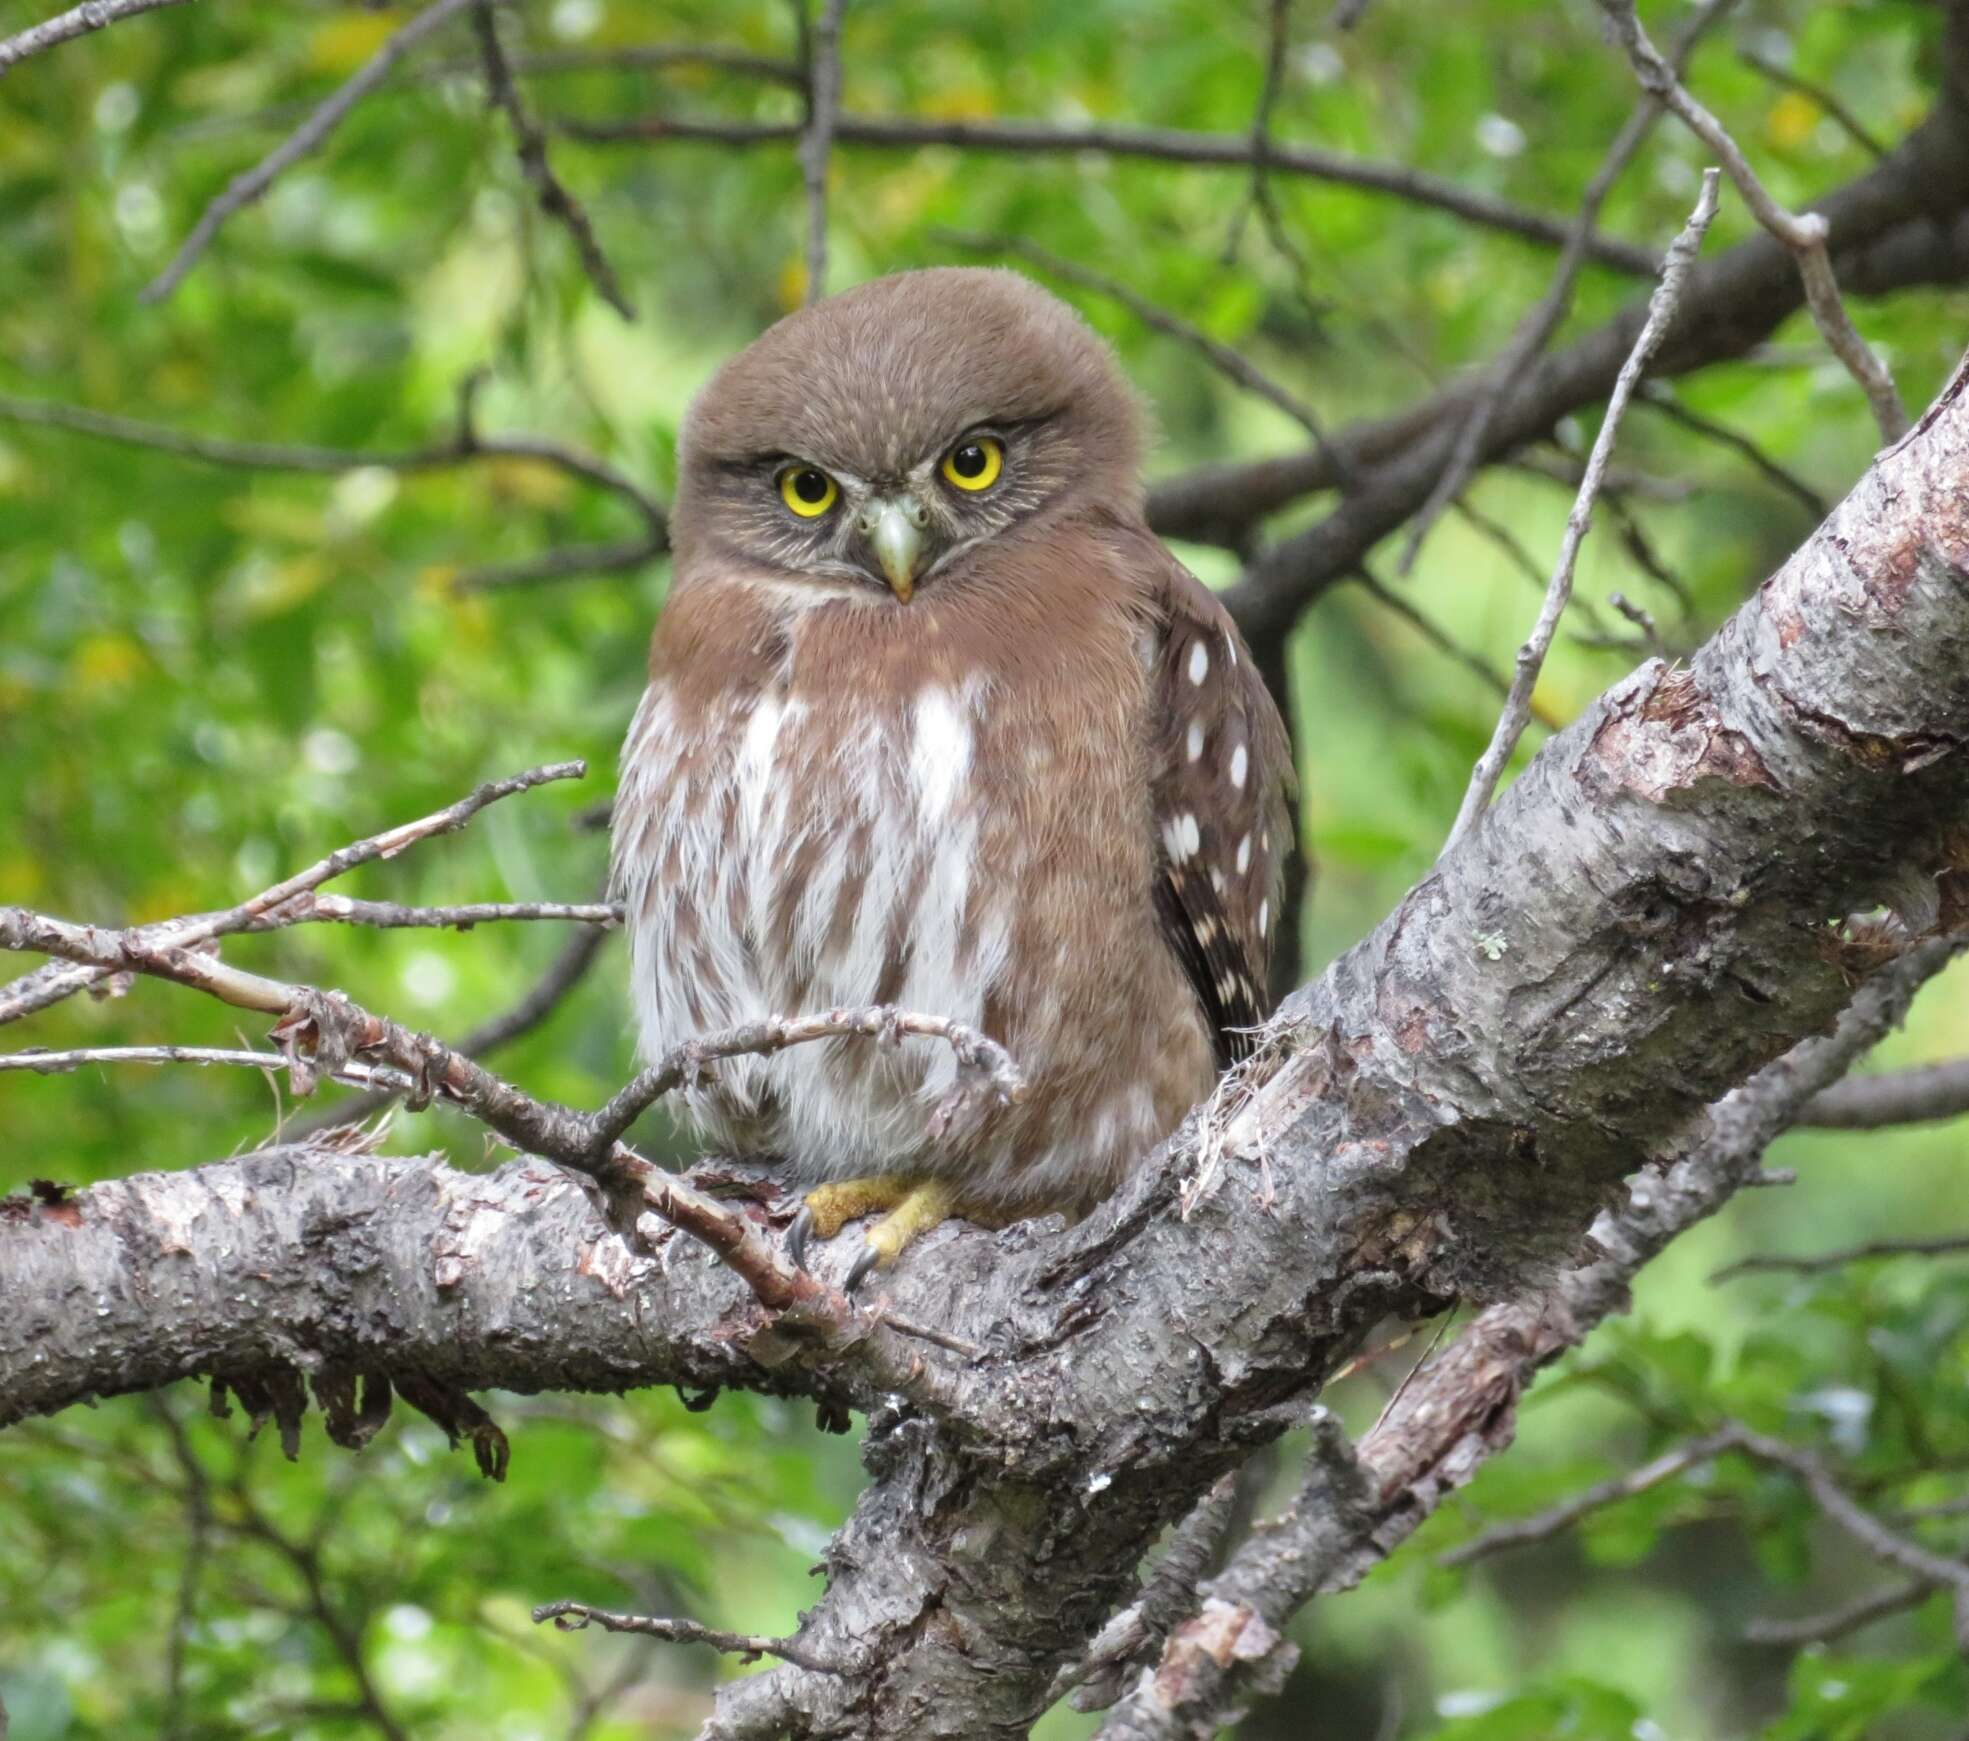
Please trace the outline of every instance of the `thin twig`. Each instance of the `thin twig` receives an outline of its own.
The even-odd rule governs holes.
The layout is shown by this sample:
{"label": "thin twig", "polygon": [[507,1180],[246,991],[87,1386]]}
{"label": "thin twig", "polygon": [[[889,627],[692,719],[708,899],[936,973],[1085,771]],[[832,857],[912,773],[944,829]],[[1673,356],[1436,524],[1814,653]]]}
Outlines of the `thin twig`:
{"label": "thin twig", "polygon": [[1851,1077],[1829,1089],[1809,1106],[1801,1123],[1819,1128],[1868,1129],[1954,1118],[1969,1111],[1969,1059],[1957,1059],[1897,1072]]}
{"label": "thin twig", "polygon": [[1887,1586],[1861,1596],[1838,1609],[1791,1619],[1756,1617],[1745,1623],[1740,1634],[1746,1642],[1786,1649],[1800,1649],[1816,1644],[1833,1642],[1878,1621],[1920,1606],[1937,1588],[1931,1581],[1919,1579]]}
{"label": "thin twig", "polygon": [[70,10],[0,41],[0,75],[22,60],[77,37],[99,30],[129,17],[179,3],[184,0],[85,0]]}
{"label": "thin twig", "polygon": [[838,1674],[849,1672],[843,1665],[833,1663],[802,1646],[795,1637],[780,1638],[724,1631],[687,1619],[639,1615],[610,1611],[573,1601],[558,1601],[535,1607],[532,1617],[537,1625],[552,1621],[560,1631],[580,1631],[592,1623],[611,1633],[635,1634],[674,1642],[707,1644],[720,1651],[735,1654],[748,1661],[771,1655],[815,1673]]}
{"label": "thin twig", "polygon": [[[1509,685],[1506,679],[1477,654],[1459,644],[1408,600],[1376,579],[1365,566],[1355,569],[1354,578],[1365,592],[1384,608],[1411,626],[1440,652],[1469,671],[1501,697],[1508,697]],[[1531,716],[1547,729],[1558,730],[1561,723],[1533,698]]]}
{"label": "thin twig", "polygon": [[[0,1053],[0,1071],[30,1071],[40,1074],[65,1073],[91,1066],[117,1064],[183,1064],[199,1066],[238,1066],[264,1071],[288,1069],[290,1060],[278,1052],[160,1044],[54,1050],[35,1048]],[[365,1087],[386,1083],[402,1092],[415,1084],[401,1071],[350,1063],[337,1067],[335,1079]]]}
{"label": "thin twig", "polygon": [[[1096,153],[1175,163],[1248,169],[1255,160],[1249,136],[1113,124],[1066,126],[1031,120],[976,121],[922,117],[880,117],[844,112],[837,116],[832,136],[836,144],[914,151],[929,145],[1016,155]],[[1571,225],[1424,171],[1362,159],[1308,145],[1272,143],[1265,160],[1272,173],[1299,176],[1380,193],[1449,212],[1472,223],[1549,246],[1563,246]],[[551,130],[599,146],[695,141],[741,147],[796,144],[806,131],[801,124],[711,120],[656,115],[613,123],[561,116],[550,121]],[[1587,245],[1593,259],[1635,276],[1651,276],[1658,262],[1646,249],[1598,234]]]}
{"label": "thin twig", "polygon": [[140,300],[152,304],[170,295],[205,251],[221,226],[234,214],[263,197],[278,176],[321,146],[353,108],[388,77],[393,67],[416,46],[478,0],[437,0],[389,36],[367,63],[312,112],[302,126],[251,169],[236,177],[209,205],[165,269],[140,293]]}
{"label": "thin twig", "polygon": [[805,186],[807,223],[805,303],[812,304],[825,296],[828,255],[828,184],[841,84],[839,41],[845,0],[822,0],[820,15],[806,39],[806,75],[807,117],[798,152]]}
{"label": "thin twig", "polygon": [[1683,405],[1664,382],[1648,382],[1640,389],[1639,402],[1698,435],[1737,452],[1774,484],[1796,498],[1812,515],[1815,521],[1821,521],[1832,511],[1829,501],[1796,473],[1777,462],[1750,438]]}
{"label": "thin twig", "polygon": [[575,546],[461,574],[452,584],[460,590],[483,590],[639,566],[668,548],[667,515],[662,503],[605,459],[549,438],[520,434],[481,434],[464,415],[453,439],[415,449],[374,451],[241,441],[172,429],[81,407],[0,394],[0,420],[51,427],[221,466],[330,475],[371,467],[405,474],[456,467],[488,458],[533,459],[627,500],[645,521],[645,534],[622,543]]}
{"label": "thin twig", "polygon": [[[132,947],[168,946],[182,951],[227,935],[256,928],[261,920],[359,865],[395,856],[421,841],[459,830],[488,805],[548,783],[585,777],[586,762],[572,761],[537,767],[512,776],[483,783],[464,798],[437,811],[353,843],[225,911],[166,920],[120,932],[96,933],[123,940]],[[102,982],[119,969],[97,970],[84,964],[50,970],[43,968],[0,987],[0,1025],[5,1025]]]}
{"label": "thin twig", "polygon": [[573,242],[583,269],[599,295],[627,322],[637,317],[600,245],[588,213],[557,176],[549,158],[545,136],[526,107],[514,83],[512,67],[499,38],[492,0],[479,0],[474,8],[473,21],[490,102],[504,112],[513,130],[518,161],[544,212],[563,226]]}
{"label": "thin twig", "polygon": [[[719,45],[682,42],[657,42],[582,49],[576,48],[514,53],[506,58],[513,74],[518,77],[550,76],[564,73],[594,71],[658,70],[679,66],[701,66],[804,90],[805,74],[797,64]],[[475,71],[479,64],[476,60],[456,60],[432,67],[431,75],[439,77]]]}
{"label": "thin twig", "polygon": [[[1413,522],[1396,570],[1397,579],[1406,579],[1413,569],[1425,541],[1447,505],[1460,495],[1474,471],[1500,404],[1547,344],[1569,310],[1594,226],[1611,188],[1649,138],[1662,113],[1661,103],[1651,98],[1643,101],[1628,117],[1586,187],[1548,290],[1524,317],[1488,373],[1488,382],[1462,423],[1451,459]],[[1734,0],[1706,0],[1683,26],[1669,54],[1678,67],[1706,30]]]}
{"label": "thin twig", "polygon": [[872,1005],[795,1018],[773,1016],[684,1042],[637,1076],[591,1117],[591,1142],[598,1146],[618,1139],[658,1098],[702,1079],[710,1062],[741,1055],[769,1056],[789,1046],[842,1037],[862,1037],[893,1045],[906,1036],[939,1039],[950,1047],[959,1065],[958,1085],[931,1116],[931,1135],[940,1135],[975,1101],[988,1099],[1007,1106],[1023,1100],[1027,1086],[1006,1048],[977,1030],[947,1018],[906,1011],[891,1005]]}
{"label": "thin twig", "polygon": [[1775,83],[1806,98],[1819,108],[1859,146],[1877,159],[1887,157],[1888,149],[1828,87],[1808,80],[1749,46],[1740,44],[1736,52],[1741,62]]}
{"label": "thin twig", "polygon": [[1720,120],[1694,98],[1649,39],[1638,20],[1633,0],[1599,0],[1642,86],[1681,119],[1719,158],[1760,224],[1796,257],[1808,306],[1827,344],[1864,392],[1884,441],[1893,444],[1908,432],[1909,419],[1889,371],[1853,327],[1839,292],[1828,249],[1829,223],[1818,213],[1795,214],[1776,203]]}
{"label": "thin twig", "polygon": [[1725,1429],[1682,1445],[1631,1471],[1591,1486],[1548,1510],[1493,1528],[1439,1556],[1436,1563],[1445,1569],[1464,1566],[1497,1553],[1547,1540],[1565,1531],[1592,1512],[1647,1491],[1718,1455],[1734,1444],[1734,1435]]}
{"label": "thin twig", "polygon": [[1709,1279],[1713,1285],[1750,1273],[1820,1274],[1865,1260],[1903,1256],[1945,1256],[1969,1253],[1969,1234],[1923,1238],[1882,1239],[1815,1254],[1763,1254],[1746,1257],[1715,1271]]}
{"label": "thin twig", "polygon": [[[568,997],[598,958],[606,933],[601,927],[583,927],[569,941],[537,980],[513,1006],[488,1019],[456,1042],[453,1049],[477,1061],[537,1027]],[[378,1086],[342,1103],[321,1108],[285,1125],[283,1134],[290,1140],[299,1141],[329,1129],[361,1123],[384,1110],[401,1095],[397,1089]]]}
{"label": "thin twig", "polygon": [[575,923],[609,928],[621,924],[622,912],[617,903],[487,902],[432,906],[416,906],[336,895],[305,894],[262,916],[243,929],[256,933],[316,922],[336,923],[383,929],[417,928],[465,930],[484,923],[542,921]]}
{"label": "thin twig", "polygon": [[1519,650],[1510,693],[1488,746],[1476,766],[1443,851],[1451,851],[1486,811],[1530,715],[1530,698],[1571,592],[1574,568],[1628,401],[1671,322],[1701,242],[1717,208],[1717,172],[1704,171],[1701,194],[1691,217],[1664,259],[1661,280],[1649,303],[1647,318],[1616,381],[1571,511],[1546,597],[1529,639]]}

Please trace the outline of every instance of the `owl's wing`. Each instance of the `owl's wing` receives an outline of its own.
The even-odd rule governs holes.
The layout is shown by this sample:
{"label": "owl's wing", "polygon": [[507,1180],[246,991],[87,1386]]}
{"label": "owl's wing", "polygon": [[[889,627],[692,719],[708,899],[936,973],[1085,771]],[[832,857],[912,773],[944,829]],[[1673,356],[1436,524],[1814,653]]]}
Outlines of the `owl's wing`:
{"label": "owl's wing", "polygon": [[1146,533],[1141,542],[1153,551],[1161,642],[1151,668],[1151,801],[1158,843],[1157,904],[1166,935],[1193,987],[1212,1031],[1220,1069],[1249,1055],[1256,1042],[1252,1033],[1269,1011],[1268,966],[1278,923],[1283,863],[1292,846],[1287,800],[1296,776],[1285,723],[1238,630],[1220,601]]}

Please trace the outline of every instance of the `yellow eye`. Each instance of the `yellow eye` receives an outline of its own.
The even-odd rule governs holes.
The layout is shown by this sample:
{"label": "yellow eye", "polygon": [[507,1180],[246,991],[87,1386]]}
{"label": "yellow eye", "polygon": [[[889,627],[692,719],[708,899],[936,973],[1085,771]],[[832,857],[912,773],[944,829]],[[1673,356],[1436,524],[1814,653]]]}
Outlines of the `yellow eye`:
{"label": "yellow eye", "polygon": [[950,484],[964,491],[975,492],[985,490],[998,480],[1003,470],[1004,451],[1001,443],[993,438],[980,436],[961,443],[945,456],[941,466],[942,475]]}
{"label": "yellow eye", "polygon": [[784,468],[778,475],[779,490],[786,507],[802,518],[815,518],[827,512],[837,501],[839,493],[836,483],[828,474],[812,466],[796,465]]}

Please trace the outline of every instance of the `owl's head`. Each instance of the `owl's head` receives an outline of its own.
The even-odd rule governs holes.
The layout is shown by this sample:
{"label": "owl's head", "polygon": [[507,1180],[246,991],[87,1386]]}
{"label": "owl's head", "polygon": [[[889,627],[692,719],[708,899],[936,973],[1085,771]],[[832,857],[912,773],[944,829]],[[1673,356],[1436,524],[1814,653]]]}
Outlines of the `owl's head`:
{"label": "owl's head", "polygon": [[695,401],[684,424],[673,526],[680,575],[747,569],[835,594],[894,603],[960,569],[966,551],[1080,505],[1130,512],[1139,504],[1140,421],[1136,403],[1106,347],[1069,306],[1014,271],[939,267],[886,277],[828,299],[778,322],[719,370]]}

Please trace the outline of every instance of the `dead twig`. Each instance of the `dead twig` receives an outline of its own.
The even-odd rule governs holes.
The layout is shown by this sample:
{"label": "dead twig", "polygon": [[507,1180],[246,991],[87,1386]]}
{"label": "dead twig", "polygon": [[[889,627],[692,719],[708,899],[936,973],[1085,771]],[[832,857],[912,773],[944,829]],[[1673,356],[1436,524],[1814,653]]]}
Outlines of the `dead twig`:
{"label": "dead twig", "polygon": [[184,0],[85,0],[79,5],[40,24],[0,40],[0,76],[26,58],[83,35],[97,31],[129,17],[176,4]]}
{"label": "dead twig", "polygon": [[1828,251],[1830,226],[1818,213],[1795,214],[1780,206],[1765,188],[1722,122],[1692,96],[1647,36],[1638,19],[1633,0],[1600,0],[1601,7],[1644,89],[1677,115],[1718,157],[1761,225],[1796,257],[1808,307],[1827,344],[1865,394],[1884,442],[1897,442],[1910,428],[1908,416],[1888,369],[1854,329],[1841,298]]}
{"label": "dead twig", "polygon": [[780,1638],[724,1631],[688,1619],[627,1614],[566,1600],[536,1606],[531,1616],[537,1625],[551,1622],[562,1631],[580,1631],[593,1624],[608,1632],[641,1635],[672,1642],[707,1644],[720,1651],[735,1654],[747,1662],[769,1655],[817,1673],[836,1674],[850,1672],[847,1666],[828,1661],[803,1647],[795,1637]]}
{"label": "dead twig", "polygon": [[1518,652],[1510,693],[1489,743],[1475,768],[1443,851],[1451,851],[1485,813],[1530,715],[1530,697],[1570,595],[1575,564],[1629,399],[1671,322],[1703,237],[1717,209],[1717,172],[1704,173],[1701,195],[1686,226],[1668,251],[1644,324],[1617,379],[1581,481],[1542,608],[1530,636]]}
{"label": "dead twig", "polygon": [[1858,1262],[1874,1259],[1907,1256],[1937,1257],[1969,1253],[1969,1234],[1926,1238],[1882,1239],[1815,1254],[1786,1255],[1766,1254],[1749,1256],[1715,1271],[1709,1279],[1713,1285],[1753,1273],[1821,1274]]}
{"label": "dead twig", "polygon": [[825,296],[828,255],[828,185],[841,83],[839,43],[845,0],[823,0],[819,18],[806,37],[805,86],[808,113],[798,149],[805,191],[807,220],[804,301],[809,305]]}
{"label": "dead twig", "polygon": [[588,213],[557,176],[551,164],[543,131],[528,111],[514,83],[513,70],[499,37],[492,0],[478,0],[472,15],[489,101],[506,115],[514,134],[518,161],[544,212],[562,225],[573,242],[582,267],[598,294],[628,322],[637,317],[600,245]]}
{"label": "dead twig", "polygon": [[[1652,97],[1637,107],[1624,124],[1582,194],[1579,208],[1548,289],[1522,320],[1489,372],[1489,382],[1463,420],[1451,458],[1413,523],[1396,570],[1397,579],[1406,579],[1413,569],[1423,545],[1445,508],[1460,495],[1474,471],[1501,401],[1545,347],[1571,307],[1574,289],[1586,258],[1586,246],[1608,193],[1655,129],[1663,108]],[[1734,0],[1706,0],[1683,26],[1670,50],[1670,61],[1678,67],[1703,34]]]}
{"label": "dead twig", "polygon": [[369,61],[312,112],[301,127],[251,169],[236,177],[209,205],[165,269],[140,293],[140,301],[153,304],[169,296],[200,258],[222,225],[234,214],[260,199],[283,172],[319,148],[364,97],[381,84],[404,56],[478,0],[437,0],[388,37]]}
{"label": "dead twig", "polygon": [[[459,830],[488,805],[548,783],[585,777],[586,762],[572,761],[535,767],[517,775],[485,782],[465,797],[437,811],[353,843],[222,912],[174,918],[120,932],[93,932],[95,936],[119,939],[129,948],[165,947],[188,950],[229,934],[265,927],[260,922],[358,865],[393,857],[421,841]],[[66,968],[42,969],[0,987],[0,1025],[5,1025],[101,983],[120,969],[101,969],[71,958]]]}

